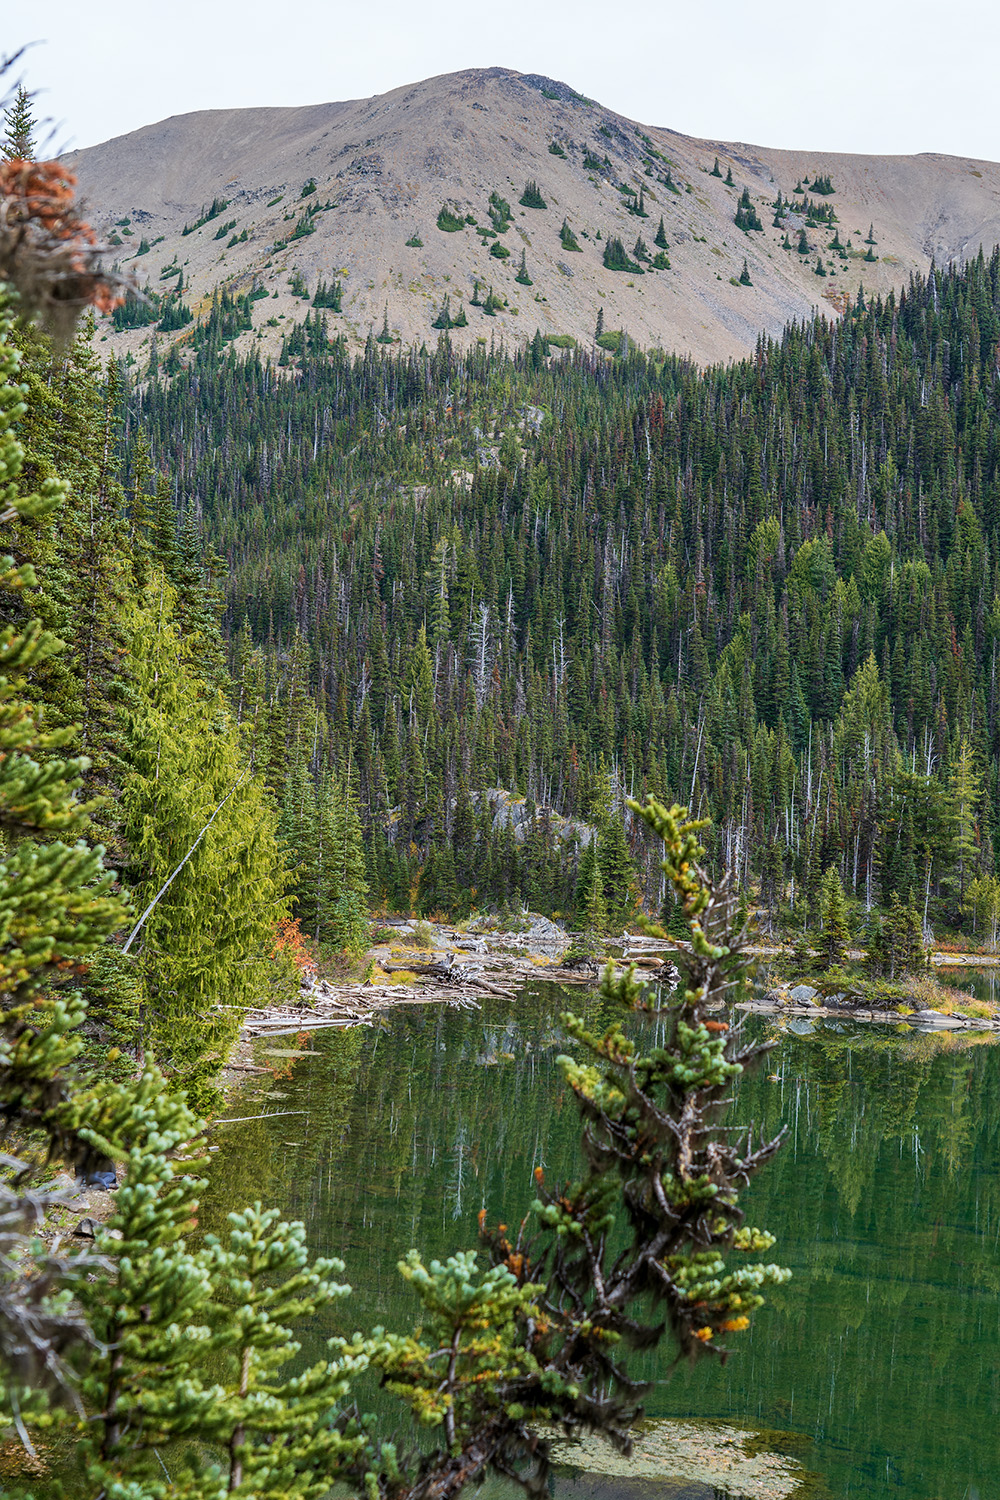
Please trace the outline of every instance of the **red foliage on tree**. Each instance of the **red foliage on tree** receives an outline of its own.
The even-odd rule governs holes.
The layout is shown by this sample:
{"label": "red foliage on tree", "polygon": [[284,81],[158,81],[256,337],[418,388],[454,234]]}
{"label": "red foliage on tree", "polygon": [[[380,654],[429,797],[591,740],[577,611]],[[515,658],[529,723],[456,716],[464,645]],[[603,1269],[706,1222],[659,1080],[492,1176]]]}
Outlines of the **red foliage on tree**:
{"label": "red foliage on tree", "polygon": [[275,957],[289,961],[294,966],[303,979],[315,976],[317,966],[308,942],[301,931],[298,918],[284,917],[279,920],[275,932]]}
{"label": "red foliage on tree", "polygon": [[58,339],[70,335],[81,311],[90,305],[106,313],[124,300],[128,282],[102,264],[104,251],[94,230],[81,217],[76,199],[76,177],[57,161],[38,162],[16,158],[0,163],[0,279],[11,284],[18,293],[23,314],[40,319]]}

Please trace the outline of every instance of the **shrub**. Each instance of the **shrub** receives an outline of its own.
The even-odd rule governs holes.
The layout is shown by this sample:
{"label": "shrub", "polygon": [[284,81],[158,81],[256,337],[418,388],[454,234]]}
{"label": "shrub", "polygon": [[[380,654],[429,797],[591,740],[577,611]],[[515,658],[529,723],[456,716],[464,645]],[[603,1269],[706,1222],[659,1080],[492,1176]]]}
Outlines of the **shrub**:
{"label": "shrub", "polygon": [[465,220],[451,212],[447,205],[443,205],[437,218],[437,226],[441,231],[452,233],[465,229]]}
{"label": "shrub", "polygon": [[275,930],[274,951],[276,960],[291,970],[297,978],[305,978],[316,971],[316,961],[309,942],[301,932],[299,920],[286,915],[280,919]]}

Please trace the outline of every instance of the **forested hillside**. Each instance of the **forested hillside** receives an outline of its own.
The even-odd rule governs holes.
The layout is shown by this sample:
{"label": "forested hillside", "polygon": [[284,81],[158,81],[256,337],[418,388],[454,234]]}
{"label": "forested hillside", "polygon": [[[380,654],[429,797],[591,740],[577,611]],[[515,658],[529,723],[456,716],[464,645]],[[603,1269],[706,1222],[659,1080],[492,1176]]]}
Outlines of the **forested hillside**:
{"label": "forested hillside", "polygon": [[[194,368],[169,379],[155,373],[129,397],[124,442],[131,474],[147,441],[183,516],[182,535],[200,534],[227,563],[223,617],[242,716],[277,786],[302,776],[346,778],[367,832],[374,899],[429,910],[522,896],[536,906],[566,909],[576,876],[543,817],[522,844],[492,824],[479,792],[494,786],[612,833],[623,794],[650,790],[715,819],[714,852],[774,917],[813,923],[823,872],[833,865],[865,908],[900,895],[936,924],[974,923],[989,907],[1000,804],[997,752],[998,519],[997,362],[1000,349],[1000,256],[912,282],[905,293],[795,327],[744,362],[703,372],[673,357],[552,355],[539,337],[523,353],[455,352],[444,334],[433,353],[369,347],[352,361],[312,312],[287,343],[282,370],[228,353],[219,337],[203,340]],[[607,878],[605,895],[621,907],[623,885]]]}
{"label": "forested hillside", "polygon": [[[67,354],[29,328],[16,335],[5,325],[6,340],[21,346],[20,385],[2,388],[4,411],[25,396],[18,432],[26,456],[13,493],[27,496],[56,480],[69,487],[58,509],[9,519],[8,545],[18,566],[32,568],[35,583],[5,590],[4,622],[17,631],[36,619],[49,635],[37,661],[14,681],[45,722],[44,750],[80,756],[89,841],[102,840],[131,910],[116,942],[102,948],[86,968],[90,1042],[99,1056],[124,1047],[131,1068],[146,1048],[198,1099],[228,1053],[246,1007],[269,993],[293,992],[294,971],[275,963],[275,931],[287,911],[287,875],[274,798],[252,760],[236,719],[218,624],[218,594],[211,561],[203,563],[195,537],[177,532],[168,487],[139,463],[126,490],[121,483],[117,453],[121,392],[113,364],[104,379],[82,336]],[[50,812],[41,826],[57,833],[61,825]]]}

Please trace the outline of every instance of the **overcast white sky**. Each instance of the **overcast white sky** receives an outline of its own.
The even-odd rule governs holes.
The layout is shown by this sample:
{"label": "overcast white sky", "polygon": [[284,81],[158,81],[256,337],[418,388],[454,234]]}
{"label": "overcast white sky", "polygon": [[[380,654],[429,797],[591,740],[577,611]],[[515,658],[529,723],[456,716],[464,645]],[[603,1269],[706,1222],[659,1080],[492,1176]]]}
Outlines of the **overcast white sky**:
{"label": "overcast white sky", "polygon": [[693,135],[782,147],[887,153],[935,151],[1000,160],[1000,119],[996,87],[1000,12],[990,0],[848,0],[825,4],[818,0],[623,0],[540,0],[488,5],[459,0],[240,0],[106,1],[95,10],[75,0],[47,0],[36,7],[18,7],[19,34],[5,27],[5,50],[36,41],[20,68],[27,86],[39,91],[37,110],[53,119],[59,149],[90,145],[177,113],[215,107],[300,104],[363,97],[443,72],[496,64],[549,75],[645,124],[668,126]]}

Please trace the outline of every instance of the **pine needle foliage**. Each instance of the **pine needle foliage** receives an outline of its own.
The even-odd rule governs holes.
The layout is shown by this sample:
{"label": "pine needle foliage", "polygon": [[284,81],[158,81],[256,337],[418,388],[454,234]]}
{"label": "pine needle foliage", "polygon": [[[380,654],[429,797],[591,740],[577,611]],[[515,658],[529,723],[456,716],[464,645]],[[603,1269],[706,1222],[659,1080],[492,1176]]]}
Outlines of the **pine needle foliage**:
{"label": "pine needle foliage", "polygon": [[225,697],[189,669],[173,622],[177,595],[155,567],[132,621],[137,694],[130,724],[131,768],[123,787],[124,828],[135,901],[141,913],[163,891],[135,941],[147,991],[139,1049],[151,1048],[166,1070],[204,1105],[212,1096],[202,1092],[224,1061],[246,1010],[270,990],[274,924],[286,913],[286,876],[276,836],[277,815],[259,775],[252,775]]}
{"label": "pine needle foliage", "polygon": [[[724,1023],[705,1018],[742,984],[747,964],[732,897],[705,882],[697,824],[652,798],[634,811],[663,842],[665,875],[687,919],[690,948],[676,950],[681,986],[665,1004],[629,970],[605,969],[600,994],[614,1014],[602,1034],[569,1013],[561,1020],[580,1051],[559,1061],[583,1120],[585,1173],[577,1183],[548,1184],[539,1168],[533,1221],[525,1220],[516,1236],[481,1222],[491,1267],[482,1273],[468,1253],[426,1267],[414,1251],[400,1269],[417,1291],[424,1314],[420,1334],[387,1337],[371,1361],[420,1422],[443,1433],[439,1451],[403,1462],[407,1482],[401,1488],[377,1474],[378,1493],[449,1499],[490,1469],[518,1481],[532,1493],[545,1492],[549,1451],[531,1424],[554,1423],[567,1433],[599,1429],[627,1453],[644,1388],[627,1373],[627,1351],[654,1346],[668,1331],[680,1356],[726,1355],[725,1336],[745,1329],[766,1285],[784,1282],[789,1273],[770,1263],[727,1268],[726,1254],[767,1251],[773,1237],[745,1224],[737,1191],[778,1149],[779,1139],[741,1147],[713,1126],[734,1078],[768,1049],[741,1045]],[[638,1021],[666,1024],[666,1042],[647,1053],[632,1033]]]}
{"label": "pine needle foliage", "polygon": [[519,201],[521,206],[537,209],[547,209],[547,204],[535,180],[528,180]]}
{"label": "pine needle foliage", "polygon": [[[415,1250],[399,1268],[422,1303],[421,1326],[408,1335],[375,1329],[368,1339],[331,1340],[327,1354],[293,1377],[286,1370],[299,1349],[294,1327],[346,1295],[340,1262],[309,1259],[301,1224],[286,1224],[258,1205],[231,1215],[228,1236],[188,1243],[200,1193],[199,1122],[148,1061],[135,1082],[82,1091],[72,1069],[83,1005],[36,997],[56,966],[94,954],[122,917],[97,850],[27,840],[19,857],[50,877],[30,887],[0,869],[8,932],[40,920],[46,935],[27,965],[21,949],[7,951],[0,1098],[6,1118],[30,1122],[62,1156],[98,1151],[123,1165],[126,1176],[96,1258],[42,1267],[42,1294],[29,1327],[17,1286],[0,1299],[1,1393],[27,1444],[30,1426],[61,1421],[73,1430],[72,1462],[89,1492],[122,1500],[223,1500],[320,1500],[338,1480],[376,1500],[448,1500],[490,1472],[514,1478],[533,1494],[546,1487],[549,1449],[536,1424],[555,1423],[566,1433],[598,1429],[627,1452],[643,1389],[627,1372],[627,1352],[657,1343],[668,1329],[680,1354],[727,1353],[721,1339],[746,1327],[764,1286],[788,1275],[769,1263],[727,1269],[726,1254],[766,1251],[772,1238],[744,1224],[738,1190],[778,1147],[778,1140],[744,1148],[713,1126],[732,1080],[766,1048],[742,1047],[723,1023],[705,1019],[744,977],[747,963],[731,897],[710,887],[701,869],[700,825],[652,800],[632,808],[664,845],[663,872],[689,923],[690,946],[676,952],[682,987],[665,1003],[627,971],[605,970],[601,996],[615,1013],[602,1035],[568,1013],[563,1022],[578,1051],[559,1060],[583,1121],[584,1174],[578,1183],[548,1185],[539,1169],[533,1215],[512,1244],[505,1226],[479,1225],[487,1266],[471,1249],[427,1266]],[[80,765],[28,762],[35,728],[4,682],[0,687],[0,807],[12,830],[82,830],[88,812],[73,801]],[[353,1381],[373,1367],[421,1425],[439,1434],[438,1446],[405,1452],[378,1437],[351,1402]],[[57,1407],[32,1366],[42,1363],[57,1396],[75,1369],[81,1405]],[[3,644],[18,657],[53,645],[34,627],[23,639],[8,631]],[[632,1035],[646,1020],[666,1027],[666,1039],[646,1053]],[[60,500],[58,485],[8,508],[37,514]],[[167,641],[148,652],[176,678]],[[18,451],[8,441],[0,452],[16,470]]]}

